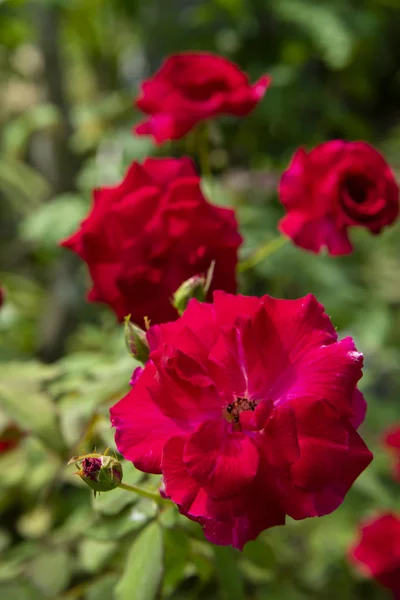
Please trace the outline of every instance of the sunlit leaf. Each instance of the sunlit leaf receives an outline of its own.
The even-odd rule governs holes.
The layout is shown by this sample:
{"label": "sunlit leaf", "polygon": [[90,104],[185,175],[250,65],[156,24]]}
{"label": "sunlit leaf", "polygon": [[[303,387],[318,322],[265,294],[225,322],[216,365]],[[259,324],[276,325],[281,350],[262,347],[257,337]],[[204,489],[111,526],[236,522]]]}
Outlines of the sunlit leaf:
{"label": "sunlit leaf", "polygon": [[153,522],[145,528],[131,546],[126,560],[124,572],[115,590],[115,596],[116,600],[152,600],[156,597],[160,585],[163,572],[163,541],[161,528],[157,522]]}

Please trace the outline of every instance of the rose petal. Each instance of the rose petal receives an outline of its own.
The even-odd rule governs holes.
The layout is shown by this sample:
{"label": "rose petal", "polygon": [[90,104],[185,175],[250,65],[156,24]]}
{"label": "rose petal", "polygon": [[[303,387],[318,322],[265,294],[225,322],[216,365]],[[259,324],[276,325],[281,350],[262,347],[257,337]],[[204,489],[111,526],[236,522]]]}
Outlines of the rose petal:
{"label": "rose petal", "polygon": [[220,421],[209,421],[200,425],[196,431],[189,437],[186,443],[184,453],[184,462],[190,474],[205,491],[215,498],[220,499],[232,497],[243,491],[251,482],[257,473],[259,461],[258,451],[251,439],[241,432],[231,432],[228,422]]}

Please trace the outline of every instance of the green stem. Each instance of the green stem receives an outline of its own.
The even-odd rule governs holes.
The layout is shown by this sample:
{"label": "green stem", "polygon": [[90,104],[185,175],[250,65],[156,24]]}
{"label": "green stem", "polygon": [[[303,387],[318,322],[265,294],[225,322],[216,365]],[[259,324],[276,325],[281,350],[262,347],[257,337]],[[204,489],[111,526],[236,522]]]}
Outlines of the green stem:
{"label": "green stem", "polygon": [[208,178],[211,177],[211,169],[209,157],[209,134],[208,123],[206,122],[200,125],[197,130],[197,149],[198,153],[201,172],[201,175]]}
{"label": "green stem", "polygon": [[155,492],[141,488],[135,485],[129,485],[124,483],[120,483],[119,487],[125,490],[130,492],[152,500],[157,503],[170,502],[168,499],[164,499],[156,492]]}
{"label": "green stem", "polygon": [[264,244],[260,247],[247,259],[243,261],[238,264],[238,272],[244,272],[248,270],[257,264],[262,260],[268,257],[276,251],[287,242],[289,238],[282,236],[280,236]]}

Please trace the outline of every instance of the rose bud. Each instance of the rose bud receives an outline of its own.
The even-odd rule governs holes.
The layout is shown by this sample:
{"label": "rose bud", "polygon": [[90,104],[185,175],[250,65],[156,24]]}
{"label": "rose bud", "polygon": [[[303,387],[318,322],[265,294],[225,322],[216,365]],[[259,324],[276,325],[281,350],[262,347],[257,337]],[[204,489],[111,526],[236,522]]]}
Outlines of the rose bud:
{"label": "rose bud", "polygon": [[173,296],[172,304],[181,315],[185,310],[190,299],[195,298],[200,302],[204,302],[206,298],[205,285],[206,280],[204,276],[200,275],[196,275],[183,282]]}
{"label": "rose bud", "polygon": [[146,336],[146,332],[137,325],[130,321],[130,315],[125,318],[125,342],[130,353],[135,359],[144,364],[146,363],[149,357],[149,345]]}
{"label": "rose bud", "polygon": [[206,274],[206,275],[198,274],[184,281],[175,293],[172,301],[173,305],[181,316],[186,309],[190,299],[194,298],[201,302],[205,302],[210,288],[214,272],[215,264],[213,260]]}
{"label": "rose bud", "polygon": [[77,473],[95,492],[104,492],[113,490],[121,484],[123,475],[122,465],[113,457],[96,453],[92,453],[85,455],[71,458],[68,464],[75,464],[78,469]]}

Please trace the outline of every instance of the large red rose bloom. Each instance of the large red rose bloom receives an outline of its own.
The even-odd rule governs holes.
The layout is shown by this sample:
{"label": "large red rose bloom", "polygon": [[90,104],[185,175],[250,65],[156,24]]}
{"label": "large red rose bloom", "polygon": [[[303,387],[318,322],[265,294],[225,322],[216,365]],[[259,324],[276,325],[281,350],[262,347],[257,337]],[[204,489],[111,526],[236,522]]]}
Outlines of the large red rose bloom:
{"label": "large red rose bloom", "polygon": [[349,337],[340,341],[322,306],[311,295],[298,300],[279,300],[266,296],[262,298],[237,296],[215,291],[213,304],[202,304],[192,299],[184,315],[176,322],[150,328],[147,335],[151,350],[150,359],[129,393],[111,409],[111,421],[116,430],[116,444],[119,451],[138,468],[148,473],[163,473],[163,493],[177,504],[182,513],[202,525],[207,538],[214,543],[241,548],[266,528],[284,523],[286,514],[298,519],[330,513],[338,507],[354,481],[371,460],[372,456],[355,429],[363,418],[365,407],[362,396],[356,387],[362,373],[362,357]]}
{"label": "large red rose bloom", "polygon": [[245,116],[255,107],[263,96],[270,82],[270,77],[264,76],[254,84],[250,84],[246,75],[234,64],[223,57],[207,53],[188,52],[170,56],[152,78],[143,83],[141,93],[136,103],[137,107],[151,117],[138,126],[135,131],[140,135],[152,135],[158,144],[168,140],[181,138],[199,122],[223,113],[239,116]]}
{"label": "large red rose bloom", "polygon": [[384,586],[392,590],[396,600],[400,599],[400,517],[391,513],[386,513],[365,522],[360,529],[360,538],[358,542],[350,552],[350,558],[362,572],[366,573],[378,581]]}
{"label": "large red rose bloom", "polygon": [[281,231],[293,239],[298,246],[317,253],[325,246],[331,255],[347,254],[353,250],[348,235],[348,229],[354,226],[362,226],[376,234],[396,219],[399,211],[399,189],[391,170],[380,153],[373,147],[363,141],[351,142],[337,140],[321,144],[308,153],[302,147],[296,152],[289,167],[284,173],[280,181],[279,194],[287,213],[280,223]]}
{"label": "large red rose bloom", "polygon": [[126,315],[131,314],[131,320],[141,325],[145,316],[149,317],[153,324],[176,319],[179,315],[171,303],[171,297],[183,281],[194,275],[205,272],[214,260],[215,266],[211,289],[221,289],[233,293],[236,289],[235,271],[237,260],[237,250],[242,240],[238,232],[233,210],[218,207],[209,203],[202,194],[199,178],[190,159],[149,159],[142,165],[133,162],[121,184],[115,187],[103,188],[95,191],[93,208],[77,232],[61,244],[74,251],[87,263],[93,283],[93,288],[89,294],[89,300],[107,303],[121,321]]}

